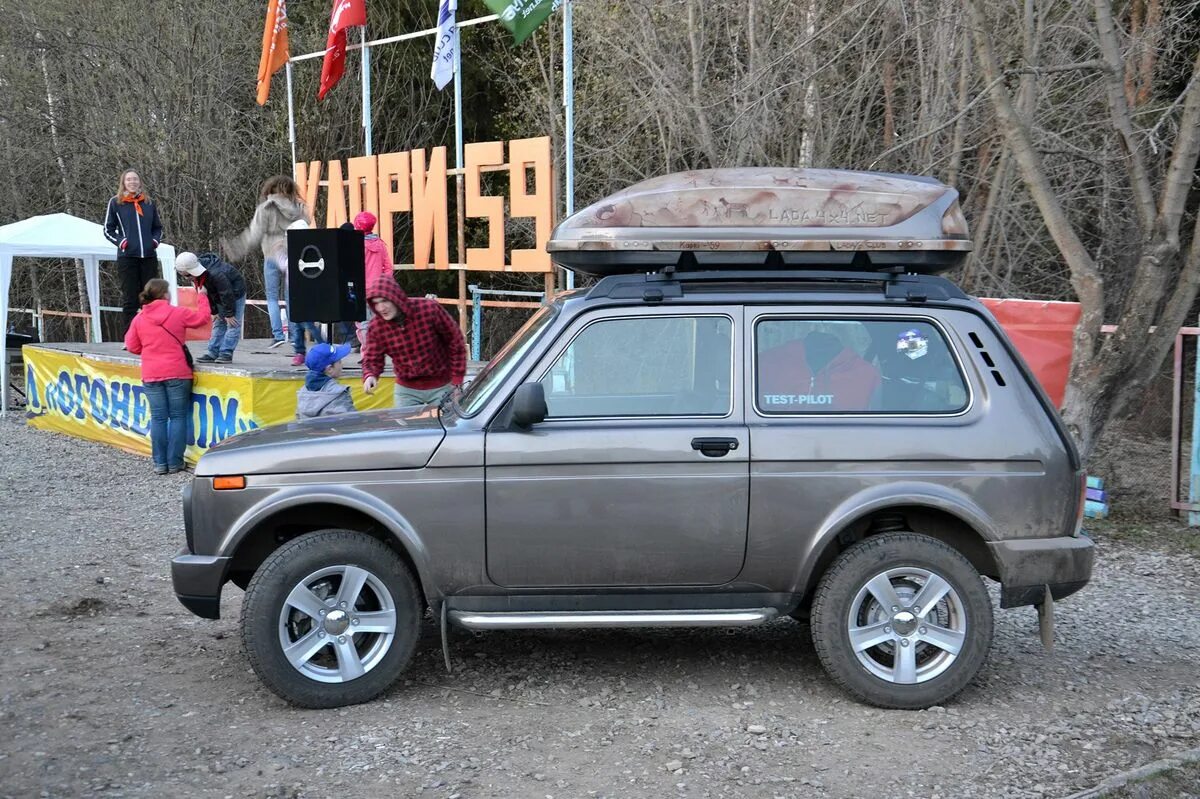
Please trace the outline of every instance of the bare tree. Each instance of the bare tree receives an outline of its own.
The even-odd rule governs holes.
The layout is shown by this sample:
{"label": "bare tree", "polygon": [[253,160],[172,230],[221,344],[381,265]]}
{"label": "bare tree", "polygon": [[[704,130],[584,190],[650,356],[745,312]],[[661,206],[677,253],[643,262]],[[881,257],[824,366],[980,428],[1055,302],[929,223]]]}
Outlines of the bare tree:
{"label": "bare tree", "polygon": [[[966,270],[957,276],[972,293],[1081,301],[1086,311],[1065,414],[1089,453],[1107,421],[1135,402],[1195,296],[1197,236],[1192,232],[1200,194],[1191,190],[1196,156],[1200,0],[1063,0],[1054,4],[1020,0],[906,0],[575,0],[576,207],[648,176],[693,168],[758,165],[883,169],[937,176],[957,186],[977,245]],[[0,222],[70,206],[98,216],[122,166],[138,166],[162,208],[168,241],[189,248],[206,248],[248,220],[262,178],[291,169],[281,77],[266,108],[252,103],[263,8],[236,0],[214,0],[185,8],[175,0],[131,0],[115,16],[104,0],[45,0],[16,10],[0,30],[0,145],[16,181],[0,198]],[[556,17],[517,47],[501,25],[481,25],[462,30],[467,142],[551,135],[562,170],[561,48]],[[372,52],[375,152],[453,144],[451,92],[437,92],[428,78],[429,42],[421,38]],[[362,155],[357,52],[350,52],[344,82],[319,104],[315,99],[320,58],[294,64],[298,155],[303,161]],[[435,3],[413,1],[371,5],[371,37],[432,27]],[[290,9],[293,54],[323,49],[329,8],[300,2]],[[455,275],[425,273],[410,278],[423,290],[454,293]],[[75,291],[48,279],[39,289],[49,303],[74,304]],[[518,287],[519,275],[478,275],[479,282]],[[257,263],[242,263],[253,295],[259,293]],[[1104,338],[1099,325],[1116,321],[1121,332]],[[517,223],[508,231],[513,241],[529,233]],[[47,96],[54,98],[54,131],[49,127]],[[22,180],[27,175],[56,175],[58,180]],[[409,234],[400,218],[396,246]],[[483,230],[468,223],[468,241]]]}
{"label": "bare tree", "polygon": [[[1136,128],[1124,82],[1126,66],[1109,0],[1094,0],[1094,25],[1098,59],[1077,65],[1102,83],[1107,100],[1113,146],[1119,147],[1122,176],[1130,188],[1137,235],[1130,254],[1131,277],[1115,335],[1105,337],[1101,332],[1106,310],[1105,283],[1098,264],[1069,214],[1062,194],[1051,180],[1030,130],[1031,109],[1019,107],[1002,81],[1002,68],[990,32],[993,28],[979,0],[967,0],[977,57],[1008,146],[1067,266],[1082,308],[1066,401],[1066,419],[1084,455],[1090,454],[1107,420],[1128,410],[1159,366],[1195,298],[1200,279],[1200,235],[1193,234],[1190,248],[1184,253],[1181,248],[1185,208],[1200,149],[1200,52],[1196,57],[1188,85],[1166,113],[1181,105],[1177,136],[1165,165],[1151,165],[1154,155],[1145,132]],[[1036,72],[1036,64],[1027,64],[1023,70]]]}

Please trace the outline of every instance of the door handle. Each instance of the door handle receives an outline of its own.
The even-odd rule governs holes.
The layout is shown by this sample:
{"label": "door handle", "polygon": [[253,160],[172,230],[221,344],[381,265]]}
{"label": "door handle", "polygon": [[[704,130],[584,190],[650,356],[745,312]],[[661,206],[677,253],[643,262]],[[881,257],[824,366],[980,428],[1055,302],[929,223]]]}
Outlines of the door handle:
{"label": "door handle", "polygon": [[738,448],[739,442],[737,438],[727,437],[698,437],[692,439],[691,444],[692,449],[698,451],[706,457],[721,457]]}

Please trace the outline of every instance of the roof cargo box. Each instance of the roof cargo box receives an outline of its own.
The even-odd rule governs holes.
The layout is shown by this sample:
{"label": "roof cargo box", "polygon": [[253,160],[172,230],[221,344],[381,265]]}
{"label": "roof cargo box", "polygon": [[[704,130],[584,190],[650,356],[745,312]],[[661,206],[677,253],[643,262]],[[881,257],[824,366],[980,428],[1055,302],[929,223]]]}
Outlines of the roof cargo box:
{"label": "roof cargo box", "polygon": [[683,172],[645,180],[577,212],[556,227],[546,247],[557,264],[578,272],[596,275],[651,271],[669,268],[849,268],[932,274],[958,266],[972,248],[956,190],[927,177],[835,170],[776,168],[735,168]]}

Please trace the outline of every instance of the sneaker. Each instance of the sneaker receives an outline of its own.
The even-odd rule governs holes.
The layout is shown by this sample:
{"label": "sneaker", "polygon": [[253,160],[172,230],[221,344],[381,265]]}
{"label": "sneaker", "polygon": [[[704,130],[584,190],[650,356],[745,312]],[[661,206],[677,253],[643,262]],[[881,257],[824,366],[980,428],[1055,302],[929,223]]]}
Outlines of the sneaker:
{"label": "sneaker", "polygon": [[305,366],[305,354],[295,354],[293,357],[291,362],[293,366]]}
{"label": "sneaker", "polygon": [[281,338],[275,340],[270,344],[268,348],[272,349],[277,348],[284,344],[286,341],[286,339]]}
{"label": "sneaker", "polygon": [[231,363],[233,359],[232,357],[232,353],[222,353],[214,360],[218,363]]}
{"label": "sneaker", "polygon": [[217,357],[211,353],[206,353],[195,359],[197,362],[210,363],[217,361]]}
{"label": "sneaker", "polygon": [[168,467],[165,465],[155,465],[154,468],[155,473],[159,475],[164,475],[168,473]]}
{"label": "sneaker", "polygon": [[168,467],[168,473],[175,473],[182,472],[186,470],[186,465],[181,463],[180,465]]}

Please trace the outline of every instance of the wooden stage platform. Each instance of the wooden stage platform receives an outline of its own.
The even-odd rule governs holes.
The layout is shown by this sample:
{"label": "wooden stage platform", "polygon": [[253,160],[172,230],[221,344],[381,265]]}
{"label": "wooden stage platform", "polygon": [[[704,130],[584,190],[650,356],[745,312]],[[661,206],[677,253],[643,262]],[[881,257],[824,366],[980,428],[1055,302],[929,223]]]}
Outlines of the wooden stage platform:
{"label": "wooden stage platform", "polygon": [[[232,363],[226,364],[195,362],[195,372],[247,377],[274,379],[290,379],[303,376],[306,371],[305,366],[291,366],[293,351],[289,341],[274,349],[270,349],[271,339],[249,339],[239,343]],[[117,364],[140,365],[140,358],[126,351],[120,342],[87,343],[70,342],[30,345],[39,348],[88,357],[95,360]],[[361,375],[360,357],[359,353],[352,353],[343,360],[344,375]],[[207,352],[205,342],[188,340],[187,344],[195,359]],[[385,376],[391,376],[390,362],[385,365]],[[469,374],[478,370],[469,368]]]}

